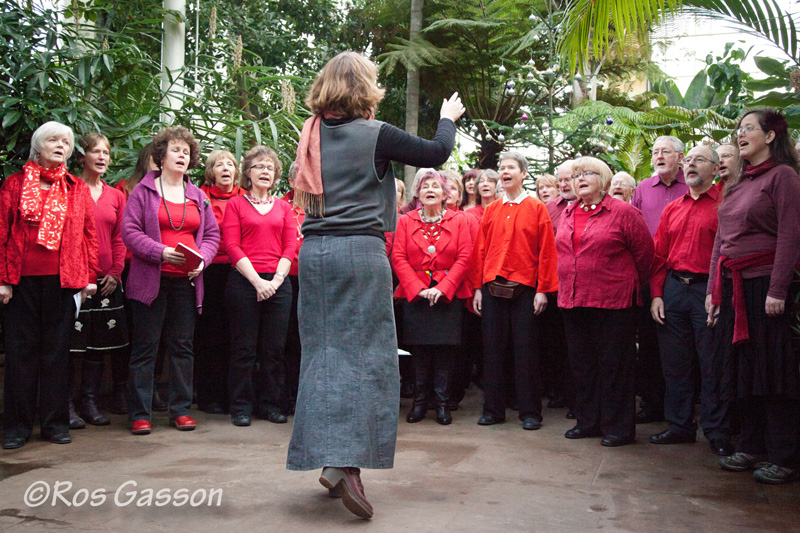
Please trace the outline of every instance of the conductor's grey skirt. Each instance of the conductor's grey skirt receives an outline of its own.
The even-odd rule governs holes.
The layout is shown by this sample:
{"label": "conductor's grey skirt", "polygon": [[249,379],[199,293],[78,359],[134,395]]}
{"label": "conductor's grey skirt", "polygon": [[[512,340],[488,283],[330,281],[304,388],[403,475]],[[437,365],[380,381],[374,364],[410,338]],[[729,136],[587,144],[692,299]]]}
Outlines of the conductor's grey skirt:
{"label": "conductor's grey skirt", "polygon": [[383,469],[393,467],[399,410],[399,379],[397,345],[392,303],[392,283],[390,266],[383,239],[372,236],[309,236],[305,238],[299,257],[299,281],[300,287],[298,311],[302,355],[300,376],[293,430],[286,467],[291,470],[312,470],[326,466]]}

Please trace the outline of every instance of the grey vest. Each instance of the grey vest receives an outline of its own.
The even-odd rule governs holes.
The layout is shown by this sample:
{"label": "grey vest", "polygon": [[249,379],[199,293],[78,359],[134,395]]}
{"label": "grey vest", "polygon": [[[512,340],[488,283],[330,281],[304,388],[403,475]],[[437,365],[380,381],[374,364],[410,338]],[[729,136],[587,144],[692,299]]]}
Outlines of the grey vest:
{"label": "grey vest", "polygon": [[393,171],[390,164],[385,176],[377,176],[374,161],[376,145],[382,122],[374,120],[357,119],[351,122],[335,126],[327,126],[323,123],[320,128],[322,178],[325,202],[323,216],[318,218],[307,214],[301,230],[304,235],[351,235],[368,234],[383,237],[383,233],[394,231],[396,224],[396,190]]}

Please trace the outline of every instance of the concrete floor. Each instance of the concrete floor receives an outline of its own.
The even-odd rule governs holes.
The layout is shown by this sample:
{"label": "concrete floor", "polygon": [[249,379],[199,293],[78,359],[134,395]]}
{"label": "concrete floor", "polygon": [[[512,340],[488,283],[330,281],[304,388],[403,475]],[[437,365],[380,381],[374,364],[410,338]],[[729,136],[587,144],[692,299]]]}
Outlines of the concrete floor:
{"label": "concrete floor", "polygon": [[[637,444],[615,449],[601,448],[598,438],[570,442],[562,434],[573,425],[562,410],[546,410],[543,429],[526,433],[510,410],[506,424],[489,427],[476,426],[480,405],[479,391],[472,388],[450,426],[441,427],[431,419],[413,425],[400,421],[395,469],[363,471],[362,478],[376,515],[370,522],[355,518],[317,482],[319,472],[291,472],[284,469],[291,424],[277,425],[256,419],[250,428],[235,428],[227,417],[194,412],[199,429],[185,434],[168,427],[165,413],[154,416],[154,432],[148,436],[131,436],[124,416],[112,416],[112,426],[74,431],[72,445],[58,446],[34,439],[20,450],[0,451],[0,530],[163,531],[328,531],[501,532],[622,531],[641,532],[722,531],[800,531],[800,482],[778,487],[758,485],[749,473],[736,474],[721,471],[703,439],[691,445],[653,446],[645,438],[662,429],[663,423],[640,426]],[[206,490],[221,489],[221,505],[177,506],[135,505],[148,494],[144,489],[165,489],[177,499],[182,488],[200,501]],[[25,491],[33,499],[44,486],[51,492],[44,505],[26,506]],[[136,494],[132,504],[118,507],[113,501],[118,490],[122,504]],[[401,417],[405,416],[411,400],[402,400]],[[55,489],[62,489],[65,501],[53,496]]]}

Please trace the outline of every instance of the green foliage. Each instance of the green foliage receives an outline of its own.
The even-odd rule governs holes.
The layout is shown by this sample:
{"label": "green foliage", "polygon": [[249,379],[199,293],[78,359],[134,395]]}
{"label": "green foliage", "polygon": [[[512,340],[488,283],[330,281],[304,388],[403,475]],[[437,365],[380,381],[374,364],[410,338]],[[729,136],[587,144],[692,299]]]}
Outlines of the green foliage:
{"label": "green foliage", "polygon": [[[261,142],[271,145],[286,162],[293,160],[301,121],[295,110],[302,111],[295,95],[307,82],[306,78],[279,75],[274,68],[262,66],[260,57],[246,50],[237,51],[234,40],[226,38],[206,39],[200,48],[196,68],[190,62],[182,74],[187,86],[182,92],[174,82],[167,91],[181,101],[178,110],[167,110],[161,85],[159,56],[146,51],[159,41],[162,20],[154,19],[128,24],[115,8],[125,9],[116,2],[97,1],[98,8],[77,4],[76,14],[87,20],[98,20],[98,25],[60,21],[56,11],[12,6],[0,16],[0,122],[3,152],[0,158],[6,176],[19,169],[27,158],[31,133],[47,120],[57,120],[72,127],[77,136],[96,131],[108,136],[112,145],[112,166],[106,178],[112,183],[130,175],[141,147],[149,141],[154,132],[171,122],[184,125],[194,132],[204,152],[218,147],[228,149],[239,155],[252,145]],[[195,169],[194,178],[200,178],[203,169]],[[232,60],[235,53],[241,53],[241,60]],[[113,25],[116,20],[115,30],[104,29]]]}

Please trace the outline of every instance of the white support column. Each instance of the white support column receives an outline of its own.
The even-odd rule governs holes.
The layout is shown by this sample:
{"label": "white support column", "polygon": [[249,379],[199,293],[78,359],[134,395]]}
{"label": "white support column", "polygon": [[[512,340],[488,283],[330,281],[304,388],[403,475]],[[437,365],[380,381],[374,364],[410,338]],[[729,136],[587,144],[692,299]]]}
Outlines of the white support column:
{"label": "white support column", "polygon": [[[161,89],[166,93],[163,102],[168,107],[173,110],[180,109],[184,93],[183,70],[185,62],[185,24],[182,20],[185,20],[185,0],[163,0],[164,9],[180,12],[181,16],[181,21],[171,14],[166,14],[164,22],[164,31],[162,43]],[[163,117],[167,122],[171,122],[174,116]]]}

